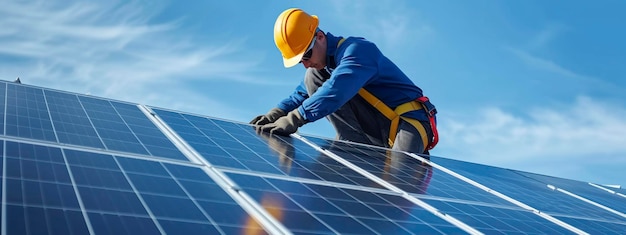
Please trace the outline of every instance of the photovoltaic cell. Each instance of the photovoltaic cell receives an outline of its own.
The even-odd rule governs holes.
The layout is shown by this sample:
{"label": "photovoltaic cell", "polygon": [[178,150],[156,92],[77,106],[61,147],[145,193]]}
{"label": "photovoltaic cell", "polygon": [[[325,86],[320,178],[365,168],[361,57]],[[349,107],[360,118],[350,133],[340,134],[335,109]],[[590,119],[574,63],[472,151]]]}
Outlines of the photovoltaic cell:
{"label": "photovoltaic cell", "polygon": [[105,147],[97,134],[97,133],[86,114],[76,95],[70,94],[47,90],[43,93],[45,93],[53,123],[60,143],[71,144],[104,149]]}
{"label": "photovoltaic cell", "polygon": [[598,220],[621,224],[626,222],[624,218],[583,201],[560,192],[551,190],[545,183],[518,173],[518,172],[506,169],[464,162],[448,159],[435,157],[431,157],[431,160],[443,166],[478,182],[490,188],[528,205],[544,213],[555,215],[566,215],[589,221]]}
{"label": "photovoltaic cell", "polygon": [[560,226],[536,215],[529,211],[513,207],[498,207],[438,200],[424,199],[424,201],[446,214],[450,215],[486,234],[571,234],[571,232]]}
{"label": "photovoltaic cell", "polygon": [[43,93],[42,89],[28,87],[11,84],[7,84],[8,88],[6,97],[7,101],[6,112],[6,135],[39,140],[57,142],[54,132]]}
{"label": "photovoltaic cell", "polygon": [[150,120],[146,118],[145,114],[138,109],[136,105],[132,105],[119,102],[109,101],[133,133],[139,140],[151,155],[168,158],[182,160],[188,160],[176,147]]}
{"label": "photovoltaic cell", "polygon": [[372,187],[381,187],[376,183],[314,149],[302,141],[288,137],[272,136],[262,133],[258,135],[251,126],[196,116],[172,112],[155,108],[154,111],[188,143],[210,163],[217,166],[237,169],[303,178]]}
{"label": "photovoltaic cell", "polygon": [[[6,92],[6,88],[7,84],[0,82],[0,124],[4,124],[5,122],[5,108]],[[0,130],[0,134],[5,134],[5,126],[3,125],[1,125]]]}
{"label": "photovoltaic cell", "polygon": [[414,194],[418,197],[424,195],[463,200],[501,205],[511,206],[512,204],[484,191],[462,181],[446,173],[440,171],[412,157],[400,152],[393,152],[388,150],[338,141],[328,140],[315,137],[305,136],[305,138],[323,148],[332,152],[374,175],[407,192]]}
{"label": "photovoltaic cell", "polygon": [[626,222],[617,223],[615,222],[610,222],[599,220],[578,218],[566,216],[554,216],[558,219],[571,225],[582,229],[586,232],[590,234],[624,234],[624,231],[626,231]]}
{"label": "photovoltaic cell", "polygon": [[579,181],[548,176],[524,172],[518,171],[514,171],[517,173],[541,182],[545,184],[549,184],[561,189],[563,189],[582,197],[590,200],[618,211],[622,213],[626,214],[626,198],[601,190],[587,183]]}
{"label": "photovoltaic cell", "polygon": [[[437,212],[450,216],[486,234],[570,234],[568,230],[529,211],[501,199],[428,164],[404,154],[379,148],[306,136],[294,138],[257,133],[250,125],[153,108],[154,113],[135,104],[5,82],[0,83],[0,120],[3,124],[0,141],[3,198],[2,231],[12,234],[265,234],[264,227],[281,230],[281,226],[267,225],[275,220],[295,234],[459,234],[465,231],[416,204],[419,200],[434,207]],[[581,182],[433,157],[431,161],[467,177],[591,234],[622,234],[626,229],[626,220],[620,215],[548,187],[552,185],[624,213],[624,198]],[[204,166],[196,161],[190,162],[176,146],[153,121],[157,116],[212,166]],[[380,179],[394,186],[388,189],[378,184]],[[247,211],[259,209],[266,211],[251,216]],[[370,173],[364,175],[352,169],[352,165]],[[239,194],[249,195],[252,200],[241,198]],[[337,156],[350,163],[344,166]],[[380,178],[375,181],[365,175]],[[623,194],[623,189],[611,189]],[[229,182],[237,184],[230,189]],[[272,219],[258,218],[269,215]]]}
{"label": "photovoltaic cell", "polygon": [[275,218],[295,233],[312,234],[341,234],[346,233],[363,234],[463,234],[462,230],[425,210],[410,201],[391,192],[387,194],[313,184],[266,178],[244,174],[229,173],[228,175],[248,194],[253,198]]}
{"label": "photovoltaic cell", "polygon": [[148,155],[147,151],[132,132],[108,101],[94,98],[77,96],[80,101],[92,123],[97,131],[99,136],[102,140],[107,148],[107,149],[134,153]]}
{"label": "photovoltaic cell", "polygon": [[73,189],[68,172],[63,162],[62,154],[60,149],[12,142],[7,142],[5,148],[6,152],[3,156],[7,171],[3,182],[6,186],[6,206],[7,215],[6,230],[8,234],[84,234],[88,233],[86,224],[82,216],[78,201]]}

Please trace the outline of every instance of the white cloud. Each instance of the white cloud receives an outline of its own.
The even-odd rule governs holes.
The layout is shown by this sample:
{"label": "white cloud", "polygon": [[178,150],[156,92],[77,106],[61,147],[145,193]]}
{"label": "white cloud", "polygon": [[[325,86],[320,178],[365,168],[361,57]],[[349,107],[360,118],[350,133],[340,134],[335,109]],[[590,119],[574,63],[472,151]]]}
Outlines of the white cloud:
{"label": "white cloud", "polygon": [[[270,79],[260,79],[252,74],[258,71],[258,60],[246,60],[246,58],[262,58],[258,56],[250,56],[252,52],[241,49],[246,42],[245,38],[223,42],[209,42],[195,43],[190,34],[179,34],[177,30],[183,26],[183,19],[154,23],[152,19],[166,7],[163,2],[153,1],[148,5],[135,1],[117,3],[109,1],[15,1],[3,2],[0,12],[0,76],[7,81],[19,76],[24,83],[136,102],[164,107],[178,107],[180,103],[186,103],[187,111],[215,106],[227,113],[239,113],[237,109],[221,105],[219,100],[212,100],[209,94],[195,93],[186,83],[207,85],[210,81],[223,80],[233,83],[265,84],[278,82]],[[193,103],[203,105],[194,108]]]}
{"label": "white cloud", "polygon": [[[440,117],[441,142],[434,154],[468,161],[500,166],[513,169],[523,170],[570,178],[575,177],[576,170],[582,170],[590,164],[583,164],[592,160],[598,166],[626,165],[626,124],[626,107],[586,97],[580,97],[573,103],[554,108],[528,107],[528,113],[520,114],[513,114],[497,108],[489,108],[482,110],[475,118]],[[626,183],[626,177],[622,176],[621,183]]]}

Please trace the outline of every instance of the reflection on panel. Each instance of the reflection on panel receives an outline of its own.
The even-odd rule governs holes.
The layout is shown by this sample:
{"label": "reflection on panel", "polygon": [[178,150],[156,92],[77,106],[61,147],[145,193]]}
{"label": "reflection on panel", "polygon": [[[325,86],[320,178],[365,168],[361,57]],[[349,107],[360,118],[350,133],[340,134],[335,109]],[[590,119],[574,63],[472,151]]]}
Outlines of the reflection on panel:
{"label": "reflection on panel", "polygon": [[363,169],[403,190],[418,196],[421,194],[440,197],[505,205],[511,205],[511,204],[495,196],[466,183],[448,174],[439,171],[426,164],[403,153],[344,142],[328,140],[306,136],[304,137],[319,146],[332,152]]}
{"label": "reflection on panel", "polygon": [[253,218],[208,176],[199,168],[182,166],[95,153],[7,141],[2,163],[6,165],[7,172],[1,183],[6,185],[6,194],[7,228],[8,234],[89,234],[88,227],[96,234],[178,234],[182,232],[192,234],[224,234],[243,233],[266,234],[261,225]]}
{"label": "reflection on panel", "polygon": [[[575,194],[582,197],[625,214],[626,214],[626,198],[599,189],[585,182],[578,181],[542,175],[524,172],[514,171],[517,173],[537,180],[545,184],[549,184]],[[626,223],[626,218],[623,219]]]}
{"label": "reflection on panel", "polygon": [[256,176],[229,173],[228,176],[253,198],[275,218],[295,233],[318,234],[340,234],[344,233],[359,234],[463,234],[463,231],[402,197],[389,192],[389,194],[371,192],[273,179],[264,178]]}
{"label": "reflection on panel", "polygon": [[[223,226],[230,230],[239,229],[241,233],[253,231],[264,233],[260,225],[243,210],[234,200],[200,169],[196,168],[125,158],[116,158],[137,190],[142,196],[167,233],[171,234],[179,232],[176,227],[184,227],[187,231],[196,230],[193,234],[207,233],[212,234],[220,232],[224,233]],[[177,221],[182,219],[186,222]]]}
{"label": "reflection on panel", "polygon": [[571,234],[568,230],[534,214],[532,212],[513,207],[496,207],[481,205],[476,205],[470,204],[436,200],[431,200],[425,199],[424,201],[433,206],[442,212],[451,215],[469,225],[486,234]]}
{"label": "reflection on panel", "polygon": [[304,178],[373,187],[382,187],[372,181],[319,152],[301,141],[289,137],[275,136],[270,136],[264,133],[256,133],[251,126],[167,111],[158,109],[153,109],[165,122],[210,163],[216,166]]}
{"label": "reflection on panel", "polygon": [[625,222],[624,218],[595,206],[560,192],[551,190],[546,184],[535,179],[527,177],[511,170],[470,163],[435,157],[431,157],[432,161],[468,177],[488,187],[526,204],[536,209],[549,214],[562,214],[585,218],[621,222]]}

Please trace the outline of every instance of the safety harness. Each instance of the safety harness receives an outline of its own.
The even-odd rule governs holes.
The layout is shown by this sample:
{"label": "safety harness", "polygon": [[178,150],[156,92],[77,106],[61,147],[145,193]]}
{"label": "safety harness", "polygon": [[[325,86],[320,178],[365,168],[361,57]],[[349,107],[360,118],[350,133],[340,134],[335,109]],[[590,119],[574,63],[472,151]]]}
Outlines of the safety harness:
{"label": "safety harness", "polygon": [[[411,101],[402,104],[393,109],[389,107],[368,91],[362,88],[357,93],[375,108],[391,121],[388,143],[391,148],[395,141],[397,129],[398,129],[400,119],[404,120],[414,126],[418,131],[421,137],[425,151],[433,149],[438,142],[438,133],[435,118],[436,110],[427,97],[423,96]],[[421,122],[415,119],[404,117],[401,115],[413,111],[421,110],[424,109],[429,119],[430,127],[432,131],[433,137],[430,142],[427,133]],[[338,43],[337,48],[346,40],[343,37]]]}

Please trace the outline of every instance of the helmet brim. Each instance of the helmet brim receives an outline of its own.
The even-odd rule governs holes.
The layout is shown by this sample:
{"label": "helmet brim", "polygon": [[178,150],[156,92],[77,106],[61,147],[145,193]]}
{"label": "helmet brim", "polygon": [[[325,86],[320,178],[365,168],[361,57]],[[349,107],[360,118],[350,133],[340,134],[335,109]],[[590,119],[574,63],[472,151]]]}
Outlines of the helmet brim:
{"label": "helmet brim", "polygon": [[299,63],[300,63],[304,54],[304,52],[299,54],[291,58],[283,58],[284,67],[287,68],[293,67]]}

